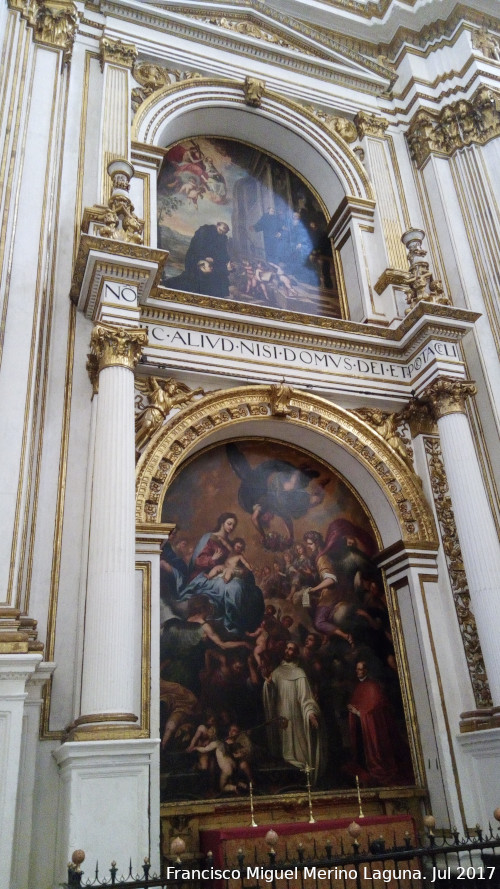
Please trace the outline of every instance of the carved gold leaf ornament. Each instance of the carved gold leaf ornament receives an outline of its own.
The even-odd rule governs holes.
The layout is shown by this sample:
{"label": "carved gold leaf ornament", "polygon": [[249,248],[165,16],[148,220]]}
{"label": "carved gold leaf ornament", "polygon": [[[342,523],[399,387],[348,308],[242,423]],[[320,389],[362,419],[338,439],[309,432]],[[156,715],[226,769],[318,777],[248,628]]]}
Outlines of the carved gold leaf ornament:
{"label": "carved gold leaf ornament", "polygon": [[[401,525],[402,537],[406,542],[436,545],[435,525],[421,488],[420,481],[380,435],[374,435],[373,430],[357,416],[314,395],[294,390],[287,394],[281,421],[298,426],[305,432],[315,430],[354,454],[374,477],[378,479]],[[237,423],[265,417],[271,418],[276,391],[269,386],[250,386],[208,394],[167,421],[141,456],[137,469],[137,522],[159,522],[160,502],[171,478],[185,458],[205,439],[225,429],[230,437]],[[156,482],[159,477],[162,482],[160,494]]]}
{"label": "carved gold leaf ornament", "polygon": [[367,136],[371,136],[380,138],[384,138],[385,132],[389,125],[389,121],[385,118],[374,114],[370,114],[361,111],[357,113],[354,119],[354,123],[356,127],[358,138],[361,139]]}
{"label": "carved gold leaf ornament", "polygon": [[413,471],[413,451],[410,440],[404,430],[406,419],[404,412],[394,413],[385,412],[379,409],[369,408],[361,408],[353,412],[359,416],[366,422],[370,424],[384,439],[395,452],[406,464]]}
{"label": "carved gold leaf ornament", "polygon": [[246,76],[243,87],[246,104],[252,107],[260,107],[266,87],[265,81],[250,76]]}
{"label": "carved gold leaf ornament", "polygon": [[101,67],[103,71],[105,63],[108,63],[127,68],[132,69],[138,54],[135,44],[126,43],[119,39],[113,39],[103,35],[99,43],[100,50],[99,55]]}
{"label": "carved gold leaf ornament", "polygon": [[414,117],[407,132],[407,139],[411,155],[417,167],[421,166],[432,152],[450,157],[454,152],[471,144],[483,145],[500,134],[500,96],[496,91],[484,86],[479,88],[470,100],[460,99],[448,105],[438,113],[424,109],[419,110]]}
{"label": "carved gold leaf ornament", "polygon": [[186,385],[171,378],[163,379],[152,376],[149,377],[136,379],[135,385],[141,395],[136,400],[137,413],[135,422],[136,442],[137,451],[142,450],[155,432],[159,429],[174,407],[184,407],[197,396],[203,394],[203,388],[192,390]]}
{"label": "carved gold leaf ornament", "polygon": [[58,48],[63,50],[63,65],[69,64],[80,19],[76,4],[70,0],[7,0],[10,8],[17,10],[33,29],[35,42]]}
{"label": "carved gold leaf ornament", "polygon": [[466,399],[477,394],[477,387],[474,382],[447,377],[440,377],[432,382],[420,397],[420,401],[428,404],[435,419],[437,420],[451,413],[464,413]]}
{"label": "carved gold leaf ornament", "polygon": [[164,67],[148,62],[140,62],[134,64],[132,72],[134,79],[141,85],[132,89],[131,96],[131,104],[133,113],[135,113],[145,100],[154,93],[164,89],[169,86],[186,81],[201,79],[202,75],[198,72],[191,72],[181,71]]}
{"label": "carved gold leaf ornament", "polygon": [[477,707],[490,707],[492,702],[474,616],[470,609],[470,598],[454,516],[439,440],[434,437],[424,437],[424,444],[430,477],[434,502],[440,530],[443,548],[447,564],[453,598],[475,700]]}
{"label": "carved gold leaf ornament", "polygon": [[146,329],[110,325],[101,323],[96,325],[92,331],[90,345],[91,351],[88,357],[87,367],[90,371],[91,381],[94,387],[96,370],[100,371],[107,367],[120,366],[133,370],[139,360],[143,348],[148,344],[148,334]]}

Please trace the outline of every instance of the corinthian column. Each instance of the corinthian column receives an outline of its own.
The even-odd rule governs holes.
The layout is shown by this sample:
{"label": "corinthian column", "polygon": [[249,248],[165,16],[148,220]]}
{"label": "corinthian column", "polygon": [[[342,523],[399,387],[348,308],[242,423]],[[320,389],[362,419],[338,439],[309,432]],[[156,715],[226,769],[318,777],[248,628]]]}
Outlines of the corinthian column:
{"label": "corinthian column", "polygon": [[494,706],[500,713],[500,647],[498,643],[500,628],[499,594],[500,588],[500,546],[482,477],[468,419],[465,413],[465,399],[477,393],[476,386],[470,382],[455,379],[441,378],[434,381],[423,394],[422,399],[429,404],[438,424],[441,446],[470,595],[477,626]]}
{"label": "corinthian column", "polygon": [[82,731],[94,736],[107,725],[106,737],[110,737],[110,724],[130,724],[137,720],[134,710],[134,672],[137,666],[130,646],[134,635],[135,609],[135,455],[134,432],[134,369],[147,338],[147,332],[137,328],[97,324],[92,333],[89,366],[98,385],[98,393],[85,620],[85,636],[80,717],[76,720],[73,738],[82,737]]}

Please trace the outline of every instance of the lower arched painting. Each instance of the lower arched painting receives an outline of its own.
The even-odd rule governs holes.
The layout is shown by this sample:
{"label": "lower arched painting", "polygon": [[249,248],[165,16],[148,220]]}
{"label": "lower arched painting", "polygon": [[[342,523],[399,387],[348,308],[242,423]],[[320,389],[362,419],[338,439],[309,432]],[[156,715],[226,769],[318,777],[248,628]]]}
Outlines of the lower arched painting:
{"label": "lower arched painting", "polygon": [[216,446],[186,463],[170,486],[163,503],[162,521],[176,523],[176,529],[161,550],[161,779],[163,800],[232,797],[249,794],[277,793],[306,785],[308,778],[315,790],[355,787],[356,776],[361,787],[406,785],[414,782],[389,614],[382,579],[373,559],[378,548],[372,523],[359,498],[341,477],[305,452],[276,442],[249,439]]}

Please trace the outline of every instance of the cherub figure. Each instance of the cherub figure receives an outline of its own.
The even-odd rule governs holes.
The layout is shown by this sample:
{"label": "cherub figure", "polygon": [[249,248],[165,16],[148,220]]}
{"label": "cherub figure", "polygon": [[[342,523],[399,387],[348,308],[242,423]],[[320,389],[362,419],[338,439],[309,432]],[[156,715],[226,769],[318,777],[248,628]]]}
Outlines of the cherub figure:
{"label": "cherub figure", "polygon": [[222,574],[225,582],[229,582],[234,576],[241,576],[245,570],[252,571],[252,567],[243,554],[246,548],[246,543],[244,539],[238,537],[233,540],[233,551],[228,557],[222,565],[218,565],[211,569],[208,575],[208,579]]}
{"label": "cherub figure", "polygon": [[137,414],[135,422],[136,442],[136,450],[141,451],[153,434],[161,425],[174,407],[187,405],[196,395],[203,394],[203,389],[190,390],[186,385],[170,378],[165,380],[151,376],[145,379],[136,379],[136,387],[148,398],[149,404]]}

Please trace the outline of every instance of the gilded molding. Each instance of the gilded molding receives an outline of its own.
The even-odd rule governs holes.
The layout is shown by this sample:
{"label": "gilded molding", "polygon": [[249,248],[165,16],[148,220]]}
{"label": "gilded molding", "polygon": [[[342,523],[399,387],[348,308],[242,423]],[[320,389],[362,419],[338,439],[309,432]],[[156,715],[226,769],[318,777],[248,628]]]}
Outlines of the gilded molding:
{"label": "gilded molding", "polygon": [[[357,416],[319,397],[292,389],[286,396],[281,422],[293,424],[302,428],[304,433],[310,430],[317,431],[355,456],[379,482],[399,519],[403,540],[409,543],[436,543],[436,532],[433,518],[422,492],[420,481],[388,443]],[[161,501],[168,484],[184,459],[208,437],[227,429],[229,435],[238,423],[272,417],[272,405],[277,390],[269,386],[249,386],[209,394],[176,415],[164,425],[151,444],[142,455],[137,468],[137,503],[136,522],[156,524],[161,516]]]}
{"label": "gilded molding", "polygon": [[426,402],[429,406],[435,419],[437,420],[452,413],[465,413],[466,408],[465,403],[466,398],[473,396],[477,394],[477,387],[474,382],[452,378],[442,377],[433,381],[420,397],[420,401]]}
{"label": "gilded molding", "polygon": [[426,437],[424,443],[436,512],[451,585],[453,598],[475,700],[477,707],[491,707],[492,702],[474,616],[470,609],[470,596],[460,548],[439,439]]}
{"label": "gilded molding", "polygon": [[137,451],[142,451],[155,432],[162,426],[174,407],[184,407],[197,396],[204,394],[203,388],[192,390],[186,385],[171,378],[165,379],[150,376],[137,378],[134,385],[138,391],[135,401],[136,408],[135,431],[135,442]]}
{"label": "gilded molding", "polygon": [[44,653],[44,644],[38,640],[37,627],[37,621],[23,614],[16,607],[0,605],[0,654],[7,654]]}
{"label": "gilded molding", "polygon": [[358,138],[361,139],[367,136],[371,136],[380,138],[384,138],[385,132],[389,125],[389,121],[385,118],[378,116],[373,113],[369,114],[365,112],[358,112],[353,120],[357,130]]}
{"label": "gilded molding", "polygon": [[407,285],[409,274],[408,272],[400,269],[386,268],[382,273],[373,287],[378,295],[382,294],[388,286],[396,286]]}
{"label": "gilded molding", "polygon": [[99,374],[104,368],[115,366],[123,367],[133,371],[140,358],[143,347],[148,343],[148,335],[146,329],[118,326],[103,323],[95,325],[92,332],[90,344],[91,351],[88,357],[93,375],[95,375],[95,367],[97,363]]}
{"label": "gilded molding", "polygon": [[265,93],[266,87],[265,81],[249,76],[244,79],[243,87],[245,103],[252,107],[260,107],[264,93]]}
{"label": "gilded molding", "polygon": [[102,71],[106,63],[108,63],[132,70],[138,54],[138,51],[135,45],[130,43],[125,43],[119,39],[112,39],[103,35],[100,40],[99,47],[100,48],[99,57]]}
{"label": "gilded molding", "polygon": [[500,95],[492,89],[483,86],[478,89],[470,101],[461,99],[448,105],[438,113],[425,109],[419,110],[414,117],[406,134],[411,156],[417,167],[421,167],[431,153],[450,156],[457,150],[473,144],[483,145],[500,135]]}
{"label": "gilded molding", "polygon": [[358,416],[372,427],[387,443],[393,450],[404,462],[412,472],[413,470],[413,450],[410,439],[406,432],[407,423],[405,412],[393,413],[385,412],[379,409],[367,408],[361,408],[354,411]]}

